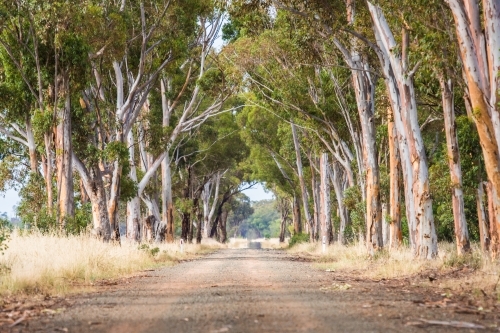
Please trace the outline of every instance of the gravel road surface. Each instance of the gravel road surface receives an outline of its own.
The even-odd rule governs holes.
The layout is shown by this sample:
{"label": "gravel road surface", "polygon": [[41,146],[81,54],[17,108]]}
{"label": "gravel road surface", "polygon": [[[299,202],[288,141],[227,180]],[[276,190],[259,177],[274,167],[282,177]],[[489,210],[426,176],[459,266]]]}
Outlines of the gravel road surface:
{"label": "gravel road surface", "polygon": [[141,276],[130,279],[125,283],[106,287],[99,291],[74,297],[72,306],[62,313],[32,321],[27,326],[16,328],[21,332],[203,332],[211,333],[222,332],[443,332],[470,332],[475,330],[432,325],[416,326],[419,319],[434,320],[466,320],[480,324],[477,316],[458,315],[445,309],[421,307],[415,302],[422,294],[405,293],[401,288],[389,288],[380,283],[342,281],[337,275],[313,268],[311,263],[277,250],[253,249],[224,249],[200,259],[153,271],[143,272]]}

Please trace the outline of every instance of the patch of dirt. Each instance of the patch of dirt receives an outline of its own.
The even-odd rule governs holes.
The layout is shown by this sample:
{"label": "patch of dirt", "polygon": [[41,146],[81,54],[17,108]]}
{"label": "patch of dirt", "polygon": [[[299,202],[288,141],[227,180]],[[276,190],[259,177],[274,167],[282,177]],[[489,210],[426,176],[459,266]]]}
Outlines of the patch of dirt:
{"label": "patch of dirt", "polygon": [[[25,308],[19,307],[12,320],[0,327],[7,332],[233,332],[467,332],[497,332],[500,325],[500,305],[486,290],[484,295],[468,294],[466,290],[456,295],[438,287],[435,281],[471,273],[464,270],[444,273],[430,272],[402,279],[380,280],[364,279],[354,273],[331,272],[315,269],[310,262],[312,258],[302,258],[276,250],[240,249],[226,249],[197,260],[158,270],[145,272],[138,277],[95,286],[97,291],[62,299],[47,308],[52,309],[60,307],[67,309],[58,313],[35,312],[11,328],[7,328],[24,314]],[[1,313],[12,311],[6,304]]]}

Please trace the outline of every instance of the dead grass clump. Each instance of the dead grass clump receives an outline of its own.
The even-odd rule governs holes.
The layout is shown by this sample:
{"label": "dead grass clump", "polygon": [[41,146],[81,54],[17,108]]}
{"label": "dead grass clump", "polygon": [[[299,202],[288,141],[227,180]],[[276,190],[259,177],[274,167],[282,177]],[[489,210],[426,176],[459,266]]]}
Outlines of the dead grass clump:
{"label": "dead grass clump", "polygon": [[205,253],[218,247],[214,244],[206,244],[202,245],[186,244],[181,254],[179,244],[144,244],[139,246],[133,243],[124,242],[120,245],[111,243],[105,243],[88,235],[68,236],[61,236],[53,234],[30,233],[23,235],[15,231],[11,236],[8,249],[0,259],[0,295],[24,293],[64,294],[72,291],[83,285],[91,285],[98,280],[122,277],[143,270],[171,264],[180,260],[192,258],[201,253]]}
{"label": "dead grass clump", "polygon": [[322,252],[322,244],[301,243],[288,250],[289,253],[297,254],[301,254],[314,257],[318,263],[317,266],[322,269],[338,270],[348,272],[355,272],[361,276],[368,278],[380,279],[383,278],[397,278],[411,276],[422,272],[426,270],[441,270],[453,267],[465,266],[471,269],[478,270],[485,266],[483,257],[476,247],[470,255],[460,257],[455,254],[456,250],[454,244],[442,243],[439,244],[439,257],[434,260],[422,260],[414,257],[410,248],[403,246],[398,249],[389,251],[385,249],[377,252],[372,256],[369,255],[364,244],[358,243],[347,245],[339,245],[338,243],[328,246],[325,253]]}

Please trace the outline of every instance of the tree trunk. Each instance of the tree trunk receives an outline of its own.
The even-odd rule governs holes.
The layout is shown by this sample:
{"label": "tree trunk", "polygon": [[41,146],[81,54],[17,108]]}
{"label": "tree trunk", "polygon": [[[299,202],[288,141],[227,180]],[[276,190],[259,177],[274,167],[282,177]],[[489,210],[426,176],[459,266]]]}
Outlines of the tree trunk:
{"label": "tree trunk", "polygon": [[476,197],[477,204],[477,208],[479,228],[481,249],[485,253],[489,252],[490,246],[489,221],[488,215],[485,207],[484,198],[485,194],[484,191],[484,185],[482,181],[479,184],[477,191],[477,199]]}
{"label": "tree trunk", "polygon": [[499,226],[495,218],[495,198],[499,196],[495,193],[496,189],[490,182],[486,182],[486,189],[488,201],[488,211],[490,242],[489,246],[493,258],[496,259],[500,256],[500,239],[499,235],[500,233]]}
{"label": "tree trunk", "polygon": [[83,181],[81,178],[79,183],[80,191],[80,200],[81,204],[85,204],[90,201],[89,197],[86,191],[84,186]]}
{"label": "tree trunk", "polygon": [[45,181],[47,196],[47,209],[50,215],[51,213],[52,215],[53,203],[52,177],[53,173],[52,158],[52,141],[50,133],[44,133],[44,139],[46,158],[46,164],[44,169],[45,171],[44,177]]}
{"label": "tree trunk", "polygon": [[300,151],[300,147],[297,133],[295,124],[291,122],[291,126],[293,138],[296,157],[296,163],[303,201],[303,207],[307,225],[309,229],[310,242],[314,242],[316,237],[314,231],[314,222],[309,209],[309,196],[306,185],[304,180],[302,162]]}
{"label": "tree trunk", "polygon": [[71,98],[69,88],[69,75],[65,74],[63,81],[63,88],[61,92],[65,97],[65,103],[63,107],[57,107],[57,115],[58,123],[56,129],[56,140],[55,144],[56,156],[58,200],[58,222],[60,231],[65,230],[67,218],[74,218],[74,195],[72,159],[71,126]]}
{"label": "tree trunk", "polygon": [[172,187],[171,173],[170,162],[170,157],[168,153],[164,159],[161,164],[162,186],[162,224],[166,225],[165,234],[165,238],[168,243],[174,243],[174,229],[173,210]]}
{"label": "tree trunk", "polygon": [[382,206],[382,215],[383,219],[382,224],[382,234],[383,246],[387,248],[390,244],[390,221],[388,220],[387,219],[389,208],[387,203],[383,203]]}
{"label": "tree trunk", "polygon": [[35,140],[32,126],[31,122],[31,118],[28,116],[26,119],[26,140],[28,144],[29,157],[30,161],[30,168],[31,172],[36,173],[38,173],[38,162],[36,150],[36,144]]}
{"label": "tree trunk", "polygon": [[388,110],[388,129],[389,159],[390,187],[389,210],[390,222],[390,233],[389,248],[394,249],[398,248],[402,242],[401,217],[400,211],[401,207],[399,182],[400,170],[400,161],[396,129],[394,125],[394,118],[391,107]]}
{"label": "tree trunk", "polygon": [[197,244],[201,244],[202,238],[203,224],[204,216],[198,204],[196,211],[197,213],[197,220],[198,224],[196,242]]}
{"label": "tree trunk", "polygon": [[[362,151],[363,159],[358,161],[358,163],[363,163],[365,178],[363,182],[367,190],[362,186],[363,197],[366,201],[366,220],[367,244],[370,248],[370,252],[378,249],[382,247],[382,222],[380,196],[380,182],[379,167],[377,161],[376,134],[375,125],[375,89],[376,81],[372,79],[368,64],[363,61],[361,56],[357,53],[355,45],[352,45],[352,51],[349,51],[341,45],[339,40],[333,41],[342,53],[345,60],[351,69],[352,77],[359,117],[360,121],[363,147]],[[354,22],[354,11],[348,13],[348,21]]]}
{"label": "tree trunk", "polygon": [[294,193],[293,200],[293,216],[294,234],[298,235],[298,234],[302,233],[302,226],[300,208],[300,203],[297,195],[295,194]]}
{"label": "tree trunk", "polygon": [[320,166],[320,208],[321,206],[320,214],[321,236],[321,242],[325,241],[327,245],[332,242],[331,236],[332,232],[331,217],[330,192],[330,189],[328,177],[329,172],[328,157],[328,153],[324,153],[321,155]]}
{"label": "tree trunk", "polygon": [[290,211],[289,210],[288,201],[285,199],[281,198],[277,198],[278,206],[278,210],[280,211],[281,217],[280,230],[279,239],[280,243],[285,242],[286,225]]}
{"label": "tree trunk", "polygon": [[[141,218],[140,205],[140,199],[137,195],[127,202],[126,230],[126,237],[129,241],[136,242],[140,242],[142,237],[144,239],[145,235],[141,231],[140,222]],[[135,141],[133,131],[129,131],[127,138],[127,144],[129,151],[129,165],[130,167],[129,176],[132,181],[137,182],[137,168],[135,162]]]}
{"label": "tree trunk", "polygon": [[221,243],[225,243],[227,240],[227,230],[226,226],[227,224],[228,210],[224,210],[221,215],[220,222],[220,236],[219,240]]}
{"label": "tree trunk", "polygon": [[[414,201],[415,216],[410,215],[409,220],[416,218],[410,223],[413,228],[413,233],[415,245],[415,254],[421,258],[431,259],[437,257],[437,238],[435,230],[429,183],[427,159],[418,121],[415,94],[413,83],[413,78],[416,68],[410,71],[408,67],[408,55],[409,39],[407,30],[403,29],[402,53],[393,51],[398,46],[380,8],[374,6],[368,1],[369,8],[374,25],[374,30],[380,50],[379,55],[381,59],[381,64],[385,75],[389,98],[392,107],[399,139],[399,145],[401,157],[404,162],[405,187],[412,190],[412,198],[406,198]],[[412,177],[408,177],[411,172]]]}
{"label": "tree trunk", "polygon": [[464,196],[462,188],[462,174],[460,160],[458,141],[456,131],[454,103],[453,100],[453,88],[451,80],[446,81],[444,77],[440,77],[440,81],[443,104],[445,132],[446,134],[448,162],[450,172],[452,188],[452,201],[454,220],[457,253],[461,255],[471,251],[470,246],[469,237],[465,215],[464,206]]}
{"label": "tree trunk", "polygon": [[320,196],[319,194],[320,190],[319,183],[317,180],[315,166],[317,158],[309,156],[310,165],[311,173],[311,185],[313,197],[313,207],[314,223],[313,228],[317,242],[319,233],[318,234],[319,229],[320,221],[319,223],[320,217],[319,219],[320,211]]}
{"label": "tree trunk", "polygon": [[338,234],[338,240],[340,244],[345,244],[345,230],[349,222],[349,213],[347,209],[344,204],[344,193],[342,177],[340,173],[340,170],[335,163],[329,171],[331,181],[334,187],[335,194],[337,201],[338,211],[340,219],[340,224]]}
{"label": "tree trunk", "polygon": [[499,73],[500,63],[500,5],[497,0],[482,0],[482,14],[477,2],[458,0],[446,0],[454,16],[456,32],[460,47],[460,52],[474,119],[479,136],[483,153],[486,171],[491,188],[488,198],[492,224],[489,231],[496,230],[497,235],[491,234],[491,253],[494,258],[500,256],[500,245],[498,241],[500,237],[500,111],[498,107],[498,89],[500,82]]}
{"label": "tree trunk", "polygon": [[113,171],[110,188],[110,192],[107,207],[111,232],[111,240],[120,240],[119,226],[118,219],[118,213],[119,195],[121,178],[122,168],[119,162],[115,160]]}

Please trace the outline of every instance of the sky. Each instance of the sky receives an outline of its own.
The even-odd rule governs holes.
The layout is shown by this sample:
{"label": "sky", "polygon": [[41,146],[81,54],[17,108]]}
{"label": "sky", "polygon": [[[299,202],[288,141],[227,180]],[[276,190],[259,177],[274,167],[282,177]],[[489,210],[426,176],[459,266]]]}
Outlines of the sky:
{"label": "sky", "polygon": [[9,190],[4,193],[0,193],[0,214],[4,212],[6,212],[10,218],[15,216],[13,206],[18,204],[19,200],[20,200],[18,195],[16,191],[14,190]]}
{"label": "sky", "polygon": [[274,195],[270,192],[265,192],[263,187],[261,183],[257,183],[252,189],[249,189],[242,192],[249,197],[251,201],[267,200],[270,199],[274,198]]}
{"label": "sky", "polygon": [[[19,203],[19,196],[15,190],[9,190],[4,193],[0,193],[0,214],[6,212],[10,218],[15,217],[15,215],[13,207]],[[242,192],[249,197],[251,201],[255,201],[271,199],[275,196],[270,192],[265,192],[263,188],[262,184],[258,183],[252,188]]]}

